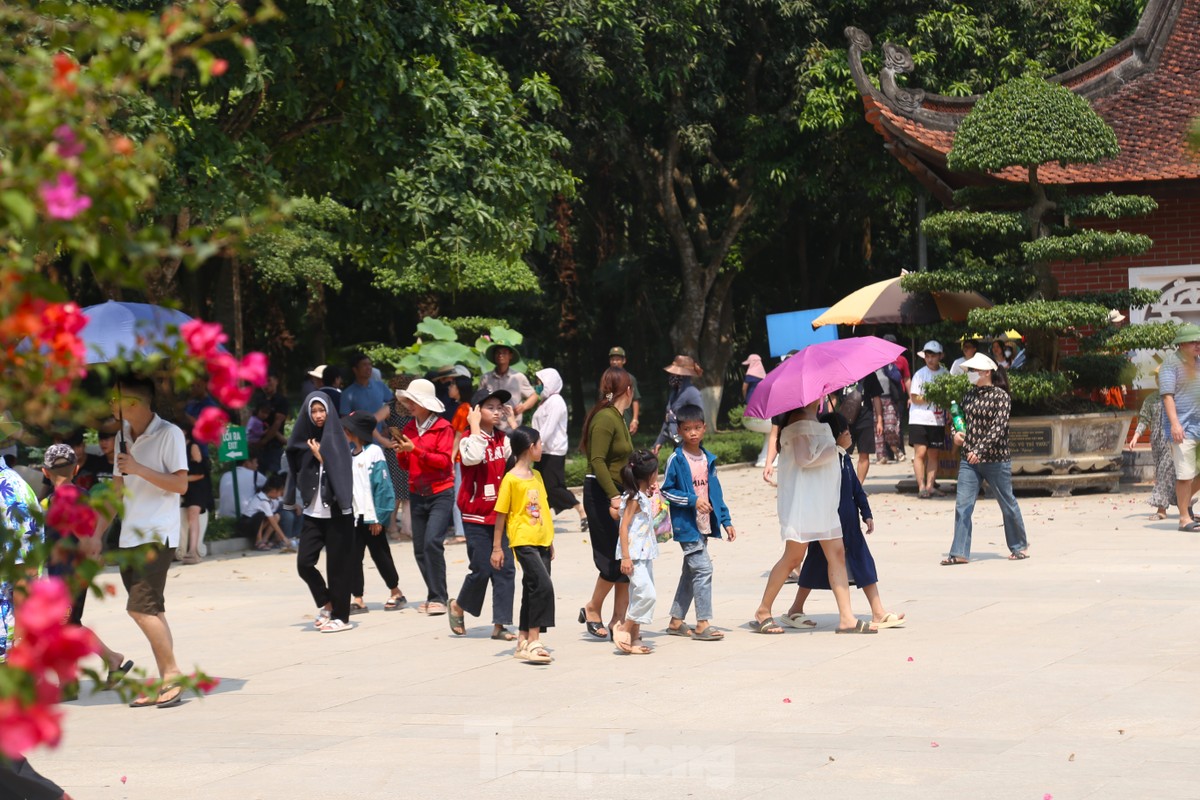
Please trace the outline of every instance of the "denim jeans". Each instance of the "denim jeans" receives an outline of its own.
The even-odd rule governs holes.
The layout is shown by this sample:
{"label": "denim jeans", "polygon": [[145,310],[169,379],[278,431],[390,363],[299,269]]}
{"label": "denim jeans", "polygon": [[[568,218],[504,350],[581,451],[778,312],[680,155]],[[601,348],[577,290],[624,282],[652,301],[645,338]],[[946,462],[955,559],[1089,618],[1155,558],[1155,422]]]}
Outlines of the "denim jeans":
{"label": "denim jeans", "polygon": [[281,508],[279,512],[280,518],[279,522],[284,535],[289,539],[299,539],[301,534],[302,526],[302,514],[288,509]]}
{"label": "denim jeans", "polygon": [[453,489],[447,489],[437,494],[431,495],[412,494],[410,500],[412,507],[412,527],[414,555],[419,570],[427,588],[427,602],[447,604],[448,596],[444,542],[451,520],[451,511],[454,505]]}
{"label": "denim jeans", "polygon": [[491,564],[491,556],[494,545],[494,526],[466,523],[465,529],[470,571],[465,578],[457,599],[458,604],[466,613],[477,617],[481,615],[488,584],[492,585],[492,624],[508,626],[512,624],[515,589],[515,574],[514,557],[506,536],[502,533],[501,544],[505,559],[503,568],[497,570]]}
{"label": "denim jeans", "polygon": [[712,617],[712,607],[711,588],[713,568],[707,549],[707,536],[701,536],[698,542],[679,542],[683,553],[683,564],[681,574],[671,610],[671,616],[675,619],[685,619],[688,611],[694,600],[696,608],[696,619],[710,621]]}
{"label": "denim jeans", "polygon": [[969,559],[972,530],[972,515],[982,480],[986,480],[995,492],[1002,514],[1007,546],[1012,554],[1028,548],[1026,532],[1021,513],[1012,489],[1011,461],[971,464],[962,459],[959,466],[956,503],[954,537],[949,556]]}

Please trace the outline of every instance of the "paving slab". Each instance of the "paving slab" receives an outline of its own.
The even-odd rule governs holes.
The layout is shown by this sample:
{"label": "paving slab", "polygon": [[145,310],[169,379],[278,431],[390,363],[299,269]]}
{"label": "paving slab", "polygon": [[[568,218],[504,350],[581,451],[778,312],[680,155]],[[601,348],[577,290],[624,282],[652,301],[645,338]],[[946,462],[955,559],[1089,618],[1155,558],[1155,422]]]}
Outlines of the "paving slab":
{"label": "paving slab", "polygon": [[[367,560],[368,614],[352,617],[356,629],[333,636],[313,631],[311,602],[289,556],[235,552],[171,570],[166,599],[181,666],[199,665],[223,680],[216,692],[173,709],[132,711],[104,691],[68,705],[62,746],[32,753],[33,763],[80,799],[235,798],[482,798],[634,796],[673,798],[930,798],[1067,799],[1196,798],[1200,750],[1200,616],[1193,608],[1200,583],[1200,535],[1177,532],[1174,521],[1148,522],[1148,486],[1067,498],[1021,497],[1032,558],[1008,562],[999,510],[991,499],[977,505],[972,564],[941,568],[952,537],[954,498],[921,499],[893,492],[908,466],[873,466],[867,482],[877,526],[870,539],[888,609],[907,614],[908,626],[869,636],[835,636],[836,610],[829,592],[814,592],[806,610],[820,626],[779,636],[755,635],[747,627],[780,547],[772,489],[751,466],[722,467],[721,477],[740,537],[736,543],[713,543],[715,614],[727,640],[700,643],[662,634],[681,563],[678,547],[668,543],[655,566],[659,603],[646,638],[657,650],[651,657],[619,656],[609,643],[590,639],[574,620],[595,581],[589,542],[571,512],[559,516],[554,574],[558,625],[544,636],[556,663],[538,667],[513,660],[510,645],[488,639],[488,621],[468,618],[469,636],[452,637],[445,618],[381,609],[387,591]],[[86,620],[111,645],[144,667],[153,663],[147,646],[125,614],[121,599],[89,603]],[[394,544],[402,588],[414,605],[423,595],[410,544]],[[449,584],[457,588],[467,567],[464,547],[447,549]],[[785,586],[774,612],[784,613],[794,590]],[[853,592],[855,611],[869,613],[861,593]]]}

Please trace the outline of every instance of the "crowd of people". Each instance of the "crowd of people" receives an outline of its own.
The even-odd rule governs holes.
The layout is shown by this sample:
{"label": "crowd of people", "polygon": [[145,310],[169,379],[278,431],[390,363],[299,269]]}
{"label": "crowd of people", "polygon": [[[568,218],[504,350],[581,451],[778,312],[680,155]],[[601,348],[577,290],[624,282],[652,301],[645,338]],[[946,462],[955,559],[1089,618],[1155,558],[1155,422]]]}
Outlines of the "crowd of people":
{"label": "crowd of people", "polygon": [[[465,637],[469,618],[483,617],[489,588],[491,639],[514,643],[514,657],[543,665],[555,659],[542,638],[557,622],[552,574],[556,514],[574,511],[591,544],[597,577],[576,618],[587,636],[610,640],[621,654],[650,655],[641,630],[654,621],[657,599],[653,562],[664,544],[673,540],[684,555],[665,629],[670,636],[717,642],[727,635],[714,621],[712,540],[738,538],[713,452],[707,449],[704,401],[695,382],[705,374],[695,359],[681,354],[664,368],[671,389],[653,447],[636,450],[633,439],[641,418],[640,394],[621,347],[612,348],[578,445],[587,466],[580,499],[567,487],[566,462],[570,449],[562,378],[553,367],[525,375],[517,347],[494,343],[485,354],[494,366],[475,384],[468,369],[451,365],[420,377],[400,375],[385,383],[364,353],[351,357],[346,385],[338,368],[325,364],[307,372],[307,392],[294,418],[274,375],[254,404],[248,431],[250,457],[222,475],[214,498],[210,454],[186,430],[210,400],[199,387],[187,399],[179,427],[156,415],[153,382],[123,378],[112,394],[114,419],[96,431],[97,452],[88,452],[78,431],[45,450],[43,496],[67,482],[88,489],[109,482],[126,496],[121,518],[100,520],[93,541],[74,543],[83,557],[96,557],[104,541],[120,552],[128,612],[150,644],[163,685],[157,695],[136,697],[134,707],[168,707],[180,701],[172,634],[164,611],[167,568],[175,557],[192,564],[202,558],[203,518],[210,511],[235,518],[256,549],[291,552],[314,607],[314,627],[324,634],[353,630],[352,615],[368,612],[363,559],[369,554],[385,587],[384,612],[409,607],[390,545],[393,538],[410,539],[423,590],[414,608],[427,616],[446,616],[452,634]],[[1027,532],[1012,488],[1007,374],[1024,355],[1007,340],[986,343],[968,336],[949,371],[943,346],[931,339],[918,352],[915,373],[903,355],[846,389],[771,419],[760,462],[765,480],[776,484],[782,550],[751,619],[750,630],[768,635],[816,627],[804,608],[812,589],[830,590],[838,608],[838,634],[873,634],[908,622],[882,602],[876,565],[866,541],[876,525],[863,484],[871,463],[906,460],[899,429],[905,416],[918,498],[936,497],[939,452],[959,450],[954,530],[945,566],[970,563],[974,506],[986,480],[1000,505],[1010,560],[1029,558]],[[1181,530],[1200,530],[1190,502],[1198,487],[1197,444],[1200,440],[1200,328],[1184,325],[1177,340],[1179,352],[1158,371],[1159,391],[1147,398],[1132,443],[1148,428],[1156,467],[1152,520],[1165,518],[1169,505],[1178,504]],[[8,463],[0,462],[0,491],[12,526],[39,495]],[[926,387],[946,373],[965,375],[972,384],[953,416],[926,396]],[[449,582],[445,546],[456,539],[466,544],[467,570],[455,592]],[[12,638],[12,586],[0,588],[0,660]],[[134,664],[101,642],[110,681],[118,681]],[[767,374],[760,356],[744,361],[747,400]],[[786,582],[798,584],[787,612],[777,618],[773,607]],[[871,611],[869,619],[854,615],[850,586],[859,586]],[[82,625],[85,593],[80,592],[71,622]],[[24,536],[56,536],[26,520]],[[0,438],[11,439],[13,423],[1,421]],[[59,574],[72,572],[70,562],[54,565]],[[668,450],[660,482],[660,452]]]}

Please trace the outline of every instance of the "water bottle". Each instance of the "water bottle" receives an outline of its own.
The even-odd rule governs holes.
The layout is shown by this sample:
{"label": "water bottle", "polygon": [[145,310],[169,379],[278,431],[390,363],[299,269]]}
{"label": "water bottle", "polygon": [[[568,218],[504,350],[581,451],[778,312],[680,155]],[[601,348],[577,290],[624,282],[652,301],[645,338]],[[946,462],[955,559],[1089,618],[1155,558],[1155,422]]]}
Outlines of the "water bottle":
{"label": "water bottle", "polygon": [[965,433],[965,422],[960,407],[956,401],[952,401],[950,409],[951,419],[953,428],[956,432]]}

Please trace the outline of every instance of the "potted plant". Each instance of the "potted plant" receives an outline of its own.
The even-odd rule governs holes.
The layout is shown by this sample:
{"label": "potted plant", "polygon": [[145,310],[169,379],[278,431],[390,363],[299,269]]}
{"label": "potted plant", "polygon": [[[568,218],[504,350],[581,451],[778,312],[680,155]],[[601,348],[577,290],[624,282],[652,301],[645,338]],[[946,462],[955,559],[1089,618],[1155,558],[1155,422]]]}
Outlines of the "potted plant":
{"label": "potted plant", "polygon": [[[960,125],[947,158],[948,167],[958,172],[988,174],[1000,180],[963,189],[954,194],[959,207],[929,216],[922,229],[944,256],[943,268],[907,274],[901,282],[906,291],[980,291],[997,302],[992,308],[972,310],[968,318],[968,331],[994,336],[1014,328],[1022,333],[1026,352],[1023,366],[1009,374],[1014,410],[1011,439],[1015,484],[1051,489],[1061,494],[1087,485],[1114,488],[1120,476],[1121,452],[1130,415],[1097,402],[1099,392],[1128,384],[1134,373],[1128,350],[1168,346],[1175,332],[1173,323],[1119,327],[1110,320],[1110,310],[1146,307],[1159,299],[1157,291],[1129,290],[1060,296],[1051,266],[1055,264],[1091,264],[1148,251],[1153,241],[1145,235],[1082,228],[1080,219],[1114,219],[1150,213],[1158,207],[1152,198],[1140,195],[1068,193],[1067,187],[1044,183],[1038,171],[1046,166],[1094,163],[1118,154],[1116,135],[1082,97],[1032,72],[1005,84],[981,98]],[[964,376],[947,376],[931,384],[926,395],[943,408],[960,399],[969,386]]]}

